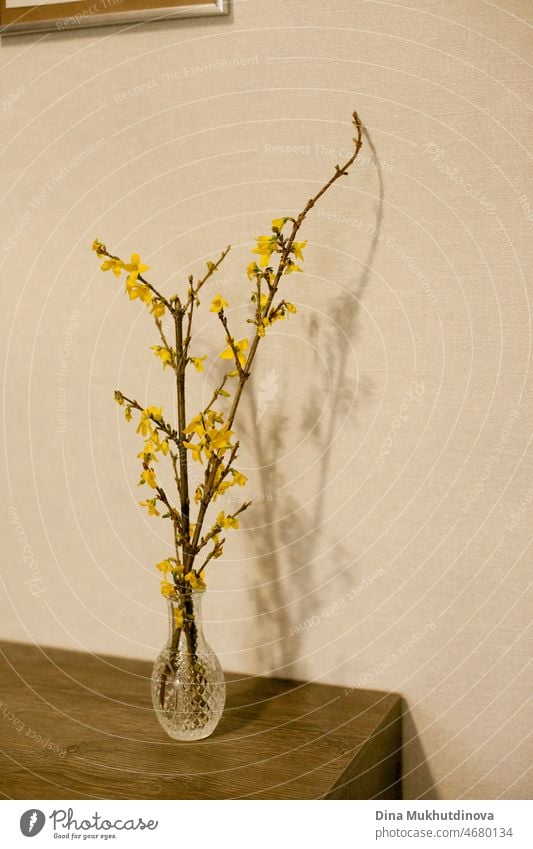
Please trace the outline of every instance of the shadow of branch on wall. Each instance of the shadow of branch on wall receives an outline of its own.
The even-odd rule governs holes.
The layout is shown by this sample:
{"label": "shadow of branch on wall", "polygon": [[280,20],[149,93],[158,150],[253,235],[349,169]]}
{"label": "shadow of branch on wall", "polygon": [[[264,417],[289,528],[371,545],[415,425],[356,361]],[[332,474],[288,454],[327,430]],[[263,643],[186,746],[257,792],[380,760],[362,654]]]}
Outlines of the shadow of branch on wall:
{"label": "shadow of branch on wall", "polygon": [[[254,504],[259,526],[254,528],[254,555],[260,580],[250,593],[255,607],[254,631],[255,645],[251,649],[251,665],[263,674],[291,677],[310,677],[302,653],[302,640],[293,638],[296,629],[321,619],[323,587],[333,581],[338,598],[349,592],[357,578],[352,565],[357,562],[357,554],[338,539],[338,534],[327,520],[327,492],[333,472],[331,447],[336,437],[339,419],[349,416],[352,426],[357,420],[357,409],[365,395],[365,384],[350,372],[349,363],[358,336],[360,305],[372,278],[372,269],[382,224],[384,197],[383,175],[372,140],[365,129],[364,136],[374,158],[378,183],[374,225],[370,244],[360,264],[361,273],[342,288],[341,294],[328,301],[326,322],[313,315],[306,321],[304,333],[314,352],[311,372],[300,375],[309,386],[308,401],[302,411],[285,397],[286,410],[268,410],[268,415],[263,415],[270,391],[275,394],[276,371],[267,371],[264,379],[253,386],[240,424],[254,450],[261,504]],[[303,440],[311,440],[316,486],[297,495],[298,483],[289,485],[283,457],[287,450],[286,435],[289,418],[296,421]],[[320,399],[314,379],[315,370],[320,367],[320,350],[327,350],[329,386],[326,398]],[[329,646],[329,666],[336,665],[335,651],[343,652],[343,645]],[[317,549],[317,534],[321,535],[321,548],[327,551],[326,563]]]}

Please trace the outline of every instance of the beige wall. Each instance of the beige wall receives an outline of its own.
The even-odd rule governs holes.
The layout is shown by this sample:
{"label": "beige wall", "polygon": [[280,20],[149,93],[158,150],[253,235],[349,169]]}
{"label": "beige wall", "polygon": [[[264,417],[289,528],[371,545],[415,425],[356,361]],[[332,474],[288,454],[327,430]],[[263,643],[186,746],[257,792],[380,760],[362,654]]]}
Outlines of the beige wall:
{"label": "beige wall", "polygon": [[[165,639],[166,624],[153,563],[169,552],[167,527],[137,508],[137,438],[111,400],[115,386],[168,408],[173,395],[149,350],[153,337],[144,312],[124,299],[113,279],[99,273],[89,245],[96,235],[124,254],[136,249],[151,263],[151,274],[169,293],[230,241],[234,247],[217,287],[231,301],[233,323],[242,322],[248,287],[243,274],[252,241],[275,215],[296,211],[328,176],[350,141],[349,115],[357,107],[366,124],[379,162],[373,161],[368,142],[357,170],[326,197],[304,229],[309,243],[305,274],[286,283],[300,314],[267,338],[239,432],[247,446],[240,462],[257,502],[209,575],[207,635],[228,668],[402,692],[410,709],[406,727],[406,795],[445,798],[527,797],[526,701],[528,545],[532,514],[529,389],[531,340],[527,254],[533,221],[533,190],[526,184],[531,6],[528,0],[367,2],[356,0],[236,0],[231,18],[7,39],[1,44],[2,156],[2,353],[5,359],[4,551],[2,637],[151,659]],[[222,350],[215,318],[204,312],[198,354]],[[190,410],[208,392],[213,372],[196,379]]]}

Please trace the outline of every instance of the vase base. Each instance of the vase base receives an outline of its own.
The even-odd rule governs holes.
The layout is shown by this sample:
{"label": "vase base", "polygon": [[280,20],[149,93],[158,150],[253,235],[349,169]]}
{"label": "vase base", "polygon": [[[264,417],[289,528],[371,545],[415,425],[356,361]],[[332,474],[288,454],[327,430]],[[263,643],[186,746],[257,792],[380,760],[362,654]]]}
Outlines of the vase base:
{"label": "vase base", "polygon": [[193,742],[205,739],[211,735],[215,731],[218,724],[219,718],[203,727],[189,730],[182,727],[177,727],[167,720],[164,716],[160,716],[156,710],[156,715],[162,728],[169,737],[180,742]]}

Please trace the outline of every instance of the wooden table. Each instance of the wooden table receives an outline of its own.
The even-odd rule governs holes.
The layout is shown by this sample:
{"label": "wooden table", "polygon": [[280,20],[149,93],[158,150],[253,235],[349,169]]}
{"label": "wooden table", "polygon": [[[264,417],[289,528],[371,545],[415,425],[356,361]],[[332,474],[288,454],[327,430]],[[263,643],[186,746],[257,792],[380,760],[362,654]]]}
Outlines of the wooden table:
{"label": "wooden table", "polygon": [[189,744],[170,740],[161,729],[151,708],[149,679],[152,665],[146,662],[10,643],[0,643],[0,791],[3,798],[28,799],[312,799],[401,799],[401,699],[398,695],[364,690],[346,691],[342,688],[285,680],[227,675],[228,694],[225,712],[215,733],[207,739]]}

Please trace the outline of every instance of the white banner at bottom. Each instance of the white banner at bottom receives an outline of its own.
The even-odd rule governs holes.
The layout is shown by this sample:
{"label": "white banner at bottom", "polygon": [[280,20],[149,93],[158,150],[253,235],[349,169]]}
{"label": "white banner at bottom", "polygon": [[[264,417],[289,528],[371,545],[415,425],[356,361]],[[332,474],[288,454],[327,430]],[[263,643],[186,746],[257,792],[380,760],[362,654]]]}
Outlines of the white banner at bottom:
{"label": "white banner at bottom", "polygon": [[[93,800],[56,801],[7,800],[0,802],[1,843],[8,848],[32,845],[35,849],[64,844],[115,846],[119,849],[164,846],[193,849],[219,848],[227,845],[234,849],[282,849],[296,845],[311,849],[365,849],[371,847],[420,849],[451,846],[468,849],[491,846],[503,849],[530,849],[533,845],[530,804],[525,801],[482,801],[388,802],[340,801],[329,803],[318,801],[164,801],[142,800],[129,801]],[[27,843],[35,837],[35,844]]]}

